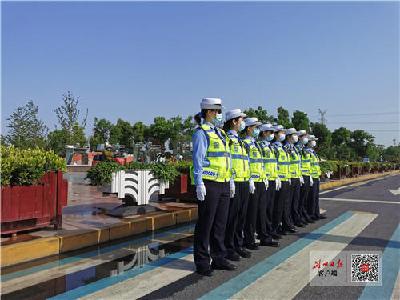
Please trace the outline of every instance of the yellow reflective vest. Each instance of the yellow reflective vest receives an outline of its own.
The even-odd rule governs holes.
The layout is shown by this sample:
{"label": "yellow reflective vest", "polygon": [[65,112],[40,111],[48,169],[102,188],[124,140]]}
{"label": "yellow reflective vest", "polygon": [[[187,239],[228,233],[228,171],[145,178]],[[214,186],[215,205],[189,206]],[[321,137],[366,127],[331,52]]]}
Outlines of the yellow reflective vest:
{"label": "yellow reflective vest", "polygon": [[227,133],[230,140],[229,144],[230,146],[230,150],[232,165],[232,174],[235,182],[241,182],[249,180],[250,176],[250,170],[249,159],[246,148],[243,142],[239,137],[233,134]]}
{"label": "yellow reflective vest", "polygon": [[219,182],[225,182],[230,180],[231,176],[231,167],[230,156],[229,139],[223,130],[215,128],[211,128],[208,124],[203,124],[200,128],[205,132],[208,142],[208,146],[205,159],[208,160],[209,164],[207,167],[203,167],[202,176],[203,179]]}
{"label": "yellow reflective vest", "polygon": [[247,138],[243,140],[243,141],[246,147],[246,149],[248,153],[250,165],[250,176],[254,181],[255,182],[263,182],[266,177],[264,167],[264,160],[261,153],[261,149],[257,143],[250,138]]}
{"label": "yellow reflective vest", "polygon": [[289,157],[290,155],[290,166],[289,164],[290,176],[292,178],[298,178],[302,177],[301,164],[300,154],[298,153],[297,149],[293,146],[291,151],[290,152]]}
{"label": "yellow reflective vest", "polygon": [[275,155],[276,153],[277,158],[277,162],[278,170],[277,168],[278,176],[281,180],[282,181],[288,181],[290,178],[289,166],[290,162],[288,154],[286,152],[280,144],[276,143],[274,143]]}
{"label": "yellow reflective vest", "polygon": [[310,165],[311,169],[310,170],[310,174],[312,178],[319,178],[321,174],[321,170],[319,164],[320,159],[319,158],[317,154],[313,151],[311,154],[310,161]]}
{"label": "yellow reflective vest", "polygon": [[266,177],[269,180],[274,180],[278,177],[277,162],[276,156],[274,151],[272,147],[268,142],[262,141],[259,143],[263,153],[262,153],[264,160],[264,165]]}
{"label": "yellow reflective vest", "polygon": [[308,148],[303,148],[301,153],[302,153],[301,157],[301,161],[302,175],[306,176],[310,176],[311,170],[311,163],[310,165],[311,159],[311,154]]}

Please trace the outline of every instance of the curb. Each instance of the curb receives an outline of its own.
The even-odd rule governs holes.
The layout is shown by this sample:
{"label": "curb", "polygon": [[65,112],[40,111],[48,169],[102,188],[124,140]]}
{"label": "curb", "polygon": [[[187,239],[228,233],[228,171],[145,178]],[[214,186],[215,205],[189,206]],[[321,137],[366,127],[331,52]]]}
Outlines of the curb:
{"label": "curb", "polygon": [[[54,255],[56,255],[83,248],[98,245],[110,241],[164,228],[194,221],[198,219],[198,212],[197,207],[174,211],[160,212],[137,219],[123,219],[118,223],[103,228],[75,230],[69,233],[59,234],[54,237],[44,237],[25,242],[21,242],[5,246],[1,246],[1,257],[0,266],[5,267]],[[364,175],[354,178],[348,178],[331,182],[321,183],[320,188],[321,191],[341,186],[383,177],[400,174],[400,171],[393,171],[384,173]]]}

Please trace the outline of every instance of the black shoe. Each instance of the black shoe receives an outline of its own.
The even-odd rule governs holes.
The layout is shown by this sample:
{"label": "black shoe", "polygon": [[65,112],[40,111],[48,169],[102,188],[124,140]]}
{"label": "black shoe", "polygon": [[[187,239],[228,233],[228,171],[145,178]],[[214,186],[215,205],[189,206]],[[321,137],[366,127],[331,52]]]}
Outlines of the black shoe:
{"label": "black shoe", "polygon": [[225,270],[232,271],[237,269],[237,266],[227,261],[225,261],[223,262],[218,264],[213,262],[211,264],[212,269],[217,270]]}
{"label": "black shoe", "polygon": [[260,244],[260,246],[264,246],[279,247],[279,242],[274,240],[264,240],[266,241],[261,241]]}
{"label": "black shoe", "polygon": [[254,244],[246,244],[245,247],[246,248],[250,250],[258,250],[259,248],[257,243],[252,243]]}
{"label": "black shoe", "polygon": [[309,218],[305,220],[309,223],[315,223],[315,222],[310,216]]}
{"label": "black shoe", "polygon": [[298,222],[294,224],[296,225],[294,226],[299,227],[304,227],[303,223]]}
{"label": "black shoe", "polygon": [[236,249],[236,251],[241,257],[246,258],[250,258],[251,256],[251,252],[248,251],[242,248],[238,249]]}
{"label": "black shoe", "polygon": [[326,219],[327,218],[325,214],[320,214],[319,217],[319,219]]}
{"label": "black shoe", "polygon": [[211,277],[213,275],[213,271],[212,269],[208,269],[200,270],[202,269],[197,269],[196,272],[197,273],[203,276]]}
{"label": "black shoe", "polygon": [[279,231],[278,229],[278,234],[282,236],[288,235],[287,234],[286,230],[282,229],[280,229]]}
{"label": "black shoe", "polygon": [[231,261],[240,261],[240,257],[239,254],[235,253],[230,253],[232,254],[228,254],[226,257],[226,259],[230,260]]}
{"label": "black shoe", "polygon": [[271,236],[273,239],[278,240],[276,239],[281,239],[282,237],[280,234],[272,233]]}
{"label": "black shoe", "polygon": [[296,233],[297,231],[298,230],[294,227],[290,227],[285,230],[291,233]]}

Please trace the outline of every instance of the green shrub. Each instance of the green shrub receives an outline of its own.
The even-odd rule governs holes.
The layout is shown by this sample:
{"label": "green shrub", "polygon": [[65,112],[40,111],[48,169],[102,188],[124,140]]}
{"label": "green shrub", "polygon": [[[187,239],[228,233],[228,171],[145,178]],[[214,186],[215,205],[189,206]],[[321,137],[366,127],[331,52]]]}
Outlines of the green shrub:
{"label": "green shrub", "polygon": [[1,146],[1,186],[14,185],[33,185],[38,183],[44,174],[50,171],[58,171],[56,170],[66,171],[66,163],[64,159],[60,157],[52,151],[48,151],[41,149],[20,149],[13,146]]}
{"label": "green shrub", "polygon": [[125,168],[119,164],[115,162],[110,162],[106,161],[104,162],[100,162],[88,170],[86,178],[90,179],[91,185],[101,185],[111,183],[112,177],[112,173],[121,170]]}

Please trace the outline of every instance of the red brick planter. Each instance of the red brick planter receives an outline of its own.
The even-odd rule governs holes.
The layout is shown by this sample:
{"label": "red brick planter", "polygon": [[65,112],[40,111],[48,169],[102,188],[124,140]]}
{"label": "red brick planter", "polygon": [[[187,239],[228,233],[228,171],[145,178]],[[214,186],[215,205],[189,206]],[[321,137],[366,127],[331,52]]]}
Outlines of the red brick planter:
{"label": "red brick planter", "polygon": [[188,175],[186,174],[181,174],[181,175],[177,177],[173,183],[170,182],[170,187],[167,189],[166,190],[165,196],[168,197],[175,197],[179,198],[180,196],[181,195],[187,193],[188,189]]}
{"label": "red brick planter", "polygon": [[6,234],[15,233],[19,231],[30,229],[34,229],[50,225],[54,225],[56,229],[61,227],[62,221],[62,209],[67,203],[67,198],[68,186],[67,181],[63,179],[62,172],[49,172],[42,177],[41,184],[29,186],[5,186],[1,188],[1,234]]}

